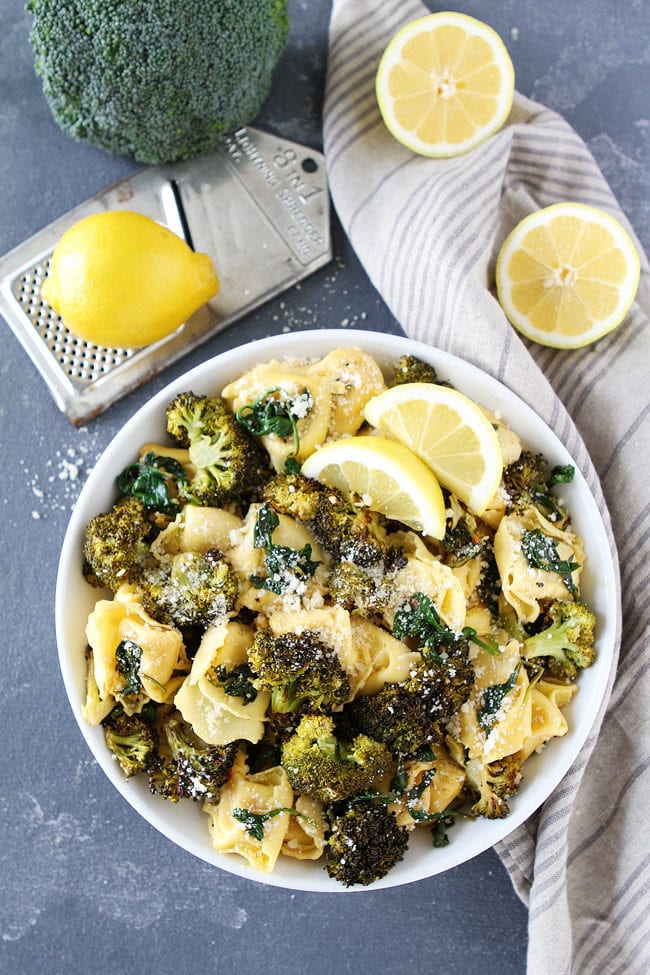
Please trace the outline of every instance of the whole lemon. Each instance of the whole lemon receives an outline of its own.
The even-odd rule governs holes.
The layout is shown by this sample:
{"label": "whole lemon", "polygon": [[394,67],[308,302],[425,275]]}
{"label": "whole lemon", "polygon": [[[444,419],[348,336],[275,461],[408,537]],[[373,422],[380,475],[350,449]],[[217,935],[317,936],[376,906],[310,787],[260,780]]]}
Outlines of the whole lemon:
{"label": "whole lemon", "polygon": [[171,333],[220,290],[217,274],[208,255],[194,252],[181,238],[149,217],[126,209],[93,214],[78,221],[65,232],[54,250],[48,275],[41,288],[41,295],[61,316],[66,326],[76,335],[95,344],[110,347],[135,348],[150,344]]}

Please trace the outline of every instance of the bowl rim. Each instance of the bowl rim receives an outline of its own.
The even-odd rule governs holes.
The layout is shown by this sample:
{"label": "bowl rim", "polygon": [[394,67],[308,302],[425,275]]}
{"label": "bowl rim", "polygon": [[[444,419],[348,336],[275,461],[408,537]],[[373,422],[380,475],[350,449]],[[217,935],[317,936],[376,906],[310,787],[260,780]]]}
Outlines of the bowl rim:
{"label": "bowl rim", "polygon": [[[77,724],[96,761],[125,800],[151,825],[177,846],[228,873],[270,886],[314,892],[360,892],[398,886],[429,878],[474,858],[511,834],[547,800],[572,766],[597,719],[609,682],[619,628],[618,571],[600,512],[582,471],[554,432],[528,404],[496,378],[452,353],[394,334],[353,329],[322,329],[272,335],[228,349],[180,374],[143,404],[112,438],[90,472],[73,509],[63,542],[56,579],[55,618],[58,658],[66,693]],[[115,496],[114,478],[151,436],[137,435],[142,426],[155,426],[164,436],[164,409],[172,397],[182,391],[215,392],[255,364],[273,359],[311,358],[345,346],[366,349],[385,367],[407,352],[433,364],[442,378],[449,378],[462,392],[503,416],[522,439],[543,452],[554,463],[575,465],[576,476],[566,493],[582,502],[578,513],[572,500],[567,504],[579,534],[589,538],[587,567],[589,600],[599,619],[597,662],[580,676],[579,692],[569,707],[573,719],[567,736],[549,741],[544,753],[555,756],[552,764],[543,756],[533,755],[525,764],[533,779],[526,777],[506,819],[455,824],[448,846],[436,851],[421,840],[426,830],[414,830],[406,857],[387,876],[368,887],[345,888],[328,877],[320,861],[297,861],[281,857],[272,874],[259,874],[238,856],[216,852],[210,845],[205,814],[184,809],[151,795],[133,779],[127,780],[105,746],[101,729],[87,725],[80,713],[83,701],[81,675],[85,681],[85,640],[79,644],[80,618],[71,618],[70,605],[84,600],[89,606],[101,596],[86,583],[81,573],[81,536],[88,519],[108,507]]]}

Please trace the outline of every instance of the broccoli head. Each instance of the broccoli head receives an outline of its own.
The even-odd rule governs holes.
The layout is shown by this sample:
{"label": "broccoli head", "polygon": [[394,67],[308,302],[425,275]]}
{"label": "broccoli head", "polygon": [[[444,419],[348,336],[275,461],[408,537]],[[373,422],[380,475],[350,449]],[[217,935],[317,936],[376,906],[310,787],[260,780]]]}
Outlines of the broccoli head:
{"label": "broccoli head", "polygon": [[96,586],[105,586],[115,591],[124,583],[137,581],[149,554],[148,538],[152,529],[145,506],[140,499],[127,497],[119,500],[110,511],[98,515],[91,520],[85,531],[83,546],[83,554],[89,570],[86,574],[87,580]]}
{"label": "broccoli head", "polygon": [[317,481],[299,474],[279,474],[266,483],[263,492],[263,497],[277,513],[284,514],[303,522],[309,522],[315,517],[320,500],[325,488]]}
{"label": "broccoli head", "polygon": [[433,659],[423,659],[422,665],[413,671],[405,682],[386,683],[377,694],[358,697],[345,708],[344,715],[345,726],[383,742],[395,753],[410,754],[427,744],[441,739],[441,723],[449,719],[469,697],[474,679],[474,674],[466,652],[467,646],[459,644]]}
{"label": "broccoli head", "polygon": [[115,756],[127,777],[131,777],[139,773],[147,771],[154,763],[157,755],[158,737],[153,724],[137,714],[127,715],[120,706],[112,710],[103,723],[103,727],[106,745]]}
{"label": "broccoli head", "polygon": [[202,801],[213,799],[218,795],[219,788],[227,781],[239,747],[236,742],[223,746],[210,745],[199,738],[176,711],[162,723],[161,738],[164,734],[166,749],[161,748],[158,761],[149,768],[149,790],[175,803],[184,797]]}
{"label": "broccoli head", "polygon": [[356,735],[350,742],[337,739],[333,718],[325,715],[304,715],[294,734],[283,743],[281,753],[281,762],[290,783],[296,792],[328,803],[344,799],[371,789],[379,779],[392,769],[394,763],[391,754],[384,745],[363,734]]}
{"label": "broccoli head", "polygon": [[119,155],[131,156],[145,163],[175,162],[215,148],[222,135],[254,120],[270,88],[273,71],[284,49],[288,30],[287,0],[231,0],[224,2],[197,0],[161,0],[133,3],[122,0],[67,0],[63,16],[60,0],[29,0],[28,9],[33,15],[31,41],[35,54],[35,65],[54,119],[69,136]]}
{"label": "broccoli head", "polygon": [[142,602],[146,611],[157,620],[183,627],[199,626],[204,628],[216,618],[225,616],[233,610],[238,595],[239,585],[235,574],[218,550],[210,550],[205,553],[180,553],[144,572],[139,582],[143,595]]}
{"label": "broccoli head", "polygon": [[314,535],[326,551],[336,559],[346,560],[360,566],[368,566],[376,563],[386,556],[388,549],[386,538],[386,525],[384,517],[379,513],[372,511],[353,495],[347,498],[337,489],[327,488],[321,492],[319,502],[311,526]]}
{"label": "broccoli head", "polygon": [[194,471],[187,481],[186,490],[197,503],[219,507],[244,498],[250,499],[260,487],[268,472],[268,459],[257,442],[238,422],[221,397],[200,396],[189,391],[178,395],[167,407],[167,430],[178,445],[189,449],[189,459]]}
{"label": "broccoli head", "polygon": [[568,515],[552,492],[553,486],[558,483],[569,483],[574,477],[574,468],[570,466],[549,468],[548,463],[544,455],[525,448],[517,460],[505,467],[503,473],[503,485],[515,507],[535,507],[549,520],[555,523],[565,523]]}
{"label": "broccoli head", "polygon": [[350,684],[349,679],[334,649],[323,643],[311,632],[274,634],[270,629],[262,629],[257,633],[248,653],[249,662],[254,675],[253,682],[258,689],[268,690],[271,694],[271,710],[282,713],[294,712],[307,705],[313,710],[326,710],[344,703],[350,697]]}
{"label": "broccoli head", "polygon": [[389,385],[392,387],[408,383],[422,382],[433,383],[440,385],[449,385],[446,383],[441,383],[433,366],[413,355],[404,355],[398,360],[395,370],[395,375],[392,381]]}
{"label": "broccoli head", "polygon": [[545,617],[545,621],[550,621],[546,628],[524,640],[524,658],[528,661],[540,659],[550,676],[572,681],[576,677],[579,670],[591,666],[595,660],[595,632],[596,618],[591,609],[581,602],[556,600],[551,604]]}
{"label": "broccoli head", "polygon": [[468,786],[475,800],[471,810],[474,815],[492,819],[504,818],[509,815],[509,806],[507,800],[516,794],[522,781],[521,764],[516,755],[512,755],[485,765],[475,758],[466,763],[465,768]]}
{"label": "broccoli head", "polygon": [[339,804],[327,811],[330,829],[326,849],[326,869],[329,876],[348,887],[355,885],[367,886],[385,876],[396,864],[402,860],[407,849],[409,837],[408,828],[398,825],[395,815],[382,804],[367,800],[350,803]]}

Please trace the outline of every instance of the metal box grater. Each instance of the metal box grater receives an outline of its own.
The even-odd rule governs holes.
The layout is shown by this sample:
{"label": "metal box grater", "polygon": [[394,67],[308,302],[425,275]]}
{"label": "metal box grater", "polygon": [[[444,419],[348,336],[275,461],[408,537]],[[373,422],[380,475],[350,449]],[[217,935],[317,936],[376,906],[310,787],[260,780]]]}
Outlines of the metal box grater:
{"label": "metal box grater", "polygon": [[[0,260],[0,310],[45,380],[58,406],[76,426],[85,422],[211,336],[329,262],[332,258],[326,174],[322,154],[249,126],[233,133],[213,152],[178,165],[147,167],[110,187],[58,219]],[[40,285],[46,275],[54,247],[66,229],[88,214],[119,208],[136,210],[165,224],[197,250],[210,254],[222,283],[218,294],[168,337],[141,349],[104,348],[76,337],[66,327],[60,316],[40,297]]]}

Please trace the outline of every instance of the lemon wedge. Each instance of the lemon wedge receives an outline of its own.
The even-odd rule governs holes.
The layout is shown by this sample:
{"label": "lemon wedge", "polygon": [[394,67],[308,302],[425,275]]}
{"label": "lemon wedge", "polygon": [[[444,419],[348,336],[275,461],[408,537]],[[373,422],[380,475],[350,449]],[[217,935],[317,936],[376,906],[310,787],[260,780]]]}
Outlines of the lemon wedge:
{"label": "lemon wedge", "polygon": [[525,336],[543,345],[566,349],[582,347],[602,337],[622,322],[635,296],[640,277],[640,259],[634,244],[619,222],[603,210],[576,203],[559,203],[532,213],[517,225],[502,245],[497,262],[496,279],[499,300],[509,320]]}
{"label": "lemon wedge", "polygon": [[150,344],[173,332],[218,291],[219,281],[209,255],[195,252],[176,234],[145,215],[127,210],[116,210],[93,214],[78,221],[65,232],[55,247],[48,274],[41,288],[41,295],[61,316],[66,327],[77,336],[104,347],[135,348]]}
{"label": "lemon wedge", "polygon": [[391,440],[373,436],[354,436],[331,442],[314,452],[302,465],[302,473],[344,493],[358,495],[369,508],[404,524],[429,537],[442,539],[445,532],[445,504],[440,486],[434,474],[414,453],[402,445]]}
{"label": "lemon wedge", "polygon": [[490,421],[478,405],[456,390],[430,383],[399,384],[369,400],[364,410],[366,420],[383,434],[410,449],[435,473],[441,485],[454,493],[476,514],[481,515],[499,487],[503,468],[502,452],[497,435]]}
{"label": "lemon wedge", "polygon": [[416,153],[432,157],[449,157],[468,152],[499,130],[510,113],[514,91],[514,69],[505,45],[497,33],[485,23],[461,13],[445,11],[419,18],[405,25],[390,41],[380,61],[376,77],[376,94],[381,115],[388,129],[397,140]]}

